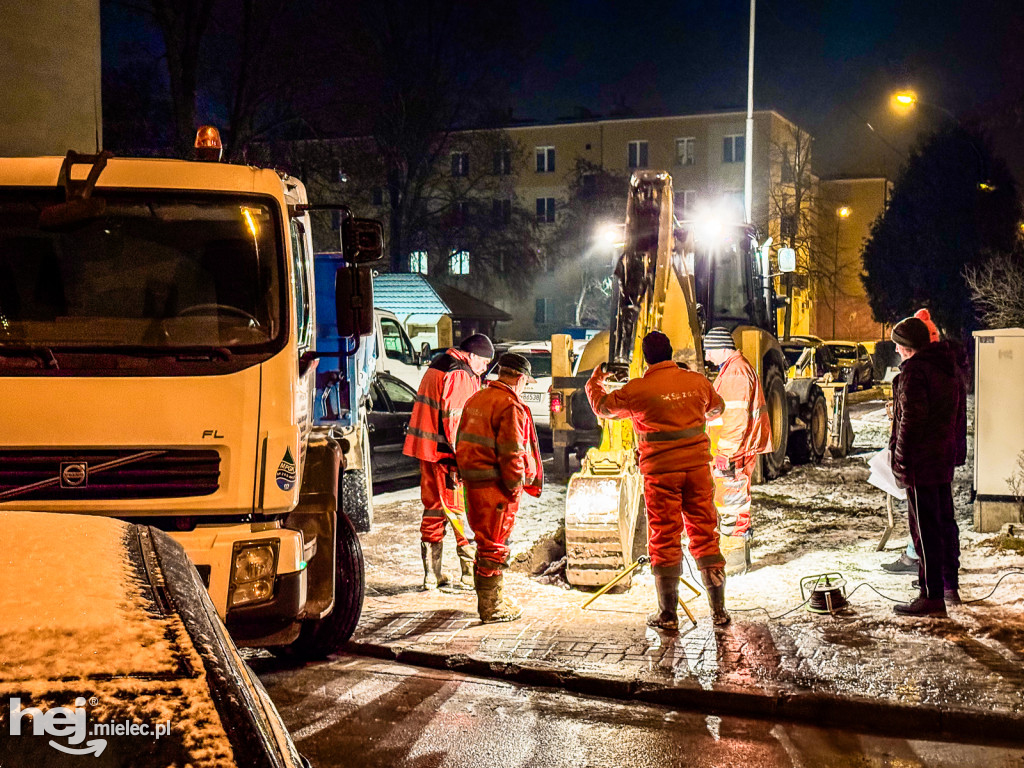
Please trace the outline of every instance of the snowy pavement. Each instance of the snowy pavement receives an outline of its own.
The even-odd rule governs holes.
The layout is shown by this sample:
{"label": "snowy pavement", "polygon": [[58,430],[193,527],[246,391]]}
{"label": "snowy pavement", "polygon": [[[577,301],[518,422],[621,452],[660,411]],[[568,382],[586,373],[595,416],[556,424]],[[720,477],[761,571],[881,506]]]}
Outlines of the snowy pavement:
{"label": "snowy pavement", "polygon": [[[887,574],[878,565],[897,558],[906,541],[906,522],[897,505],[897,528],[885,552],[875,551],[885,526],[885,494],[867,484],[867,457],[887,443],[889,424],[882,401],[854,405],[855,450],[851,457],[793,469],[778,480],[755,487],[753,567],[746,575],[729,578],[726,600],[735,620],[726,631],[712,629],[703,595],[689,601],[698,625],[670,636],[645,628],[643,618],[655,603],[652,577],[642,572],[627,593],[605,595],[584,612],[580,606],[587,595],[569,588],[559,575],[535,576],[559,555],[565,485],[549,484],[540,500],[528,499],[519,516],[513,542],[514,563],[505,588],[523,602],[524,618],[508,625],[479,625],[472,593],[420,592],[422,573],[417,542],[420,507],[417,488],[376,496],[376,530],[362,538],[367,562],[367,599],[352,649],[369,654],[617,696],[663,701],[716,711],[808,719],[846,727],[982,739],[1010,729],[1024,740],[1024,577],[1020,542],[972,531],[968,473],[961,469],[955,481],[962,550],[961,591],[965,600],[980,599],[950,610],[949,620],[902,618],[892,614],[893,601],[912,599],[911,575]],[[820,615],[806,611],[800,585],[803,578],[829,572],[841,573],[850,606],[841,616]],[[456,562],[452,544],[444,559],[454,571]]]}

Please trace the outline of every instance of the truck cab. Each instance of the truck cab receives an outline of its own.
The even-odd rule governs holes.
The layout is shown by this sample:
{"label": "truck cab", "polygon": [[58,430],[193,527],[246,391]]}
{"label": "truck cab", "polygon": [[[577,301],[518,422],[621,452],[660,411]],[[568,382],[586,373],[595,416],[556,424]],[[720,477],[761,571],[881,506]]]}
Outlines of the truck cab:
{"label": "truck cab", "polygon": [[[300,647],[316,655],[350,635],[361,606],[362,563],[354,530],[338,509],[336,487],[342,450],[329,433],[313,429],[313,397],[318,353],[309,207],[302,182],[276,171],[217,163],[69,155],[65,157],[4,159],[0,165],[0,378],[5,394],[0,403],[0,508],[110,516],[163,528],[183,546],[208,587],[214,605],[240,644]],[[372,302],[368,271],[349,266],[339,276],[338,322],[350,332],[358,304]],[[351,254],[370,253],[380,225],[350,230]]]}

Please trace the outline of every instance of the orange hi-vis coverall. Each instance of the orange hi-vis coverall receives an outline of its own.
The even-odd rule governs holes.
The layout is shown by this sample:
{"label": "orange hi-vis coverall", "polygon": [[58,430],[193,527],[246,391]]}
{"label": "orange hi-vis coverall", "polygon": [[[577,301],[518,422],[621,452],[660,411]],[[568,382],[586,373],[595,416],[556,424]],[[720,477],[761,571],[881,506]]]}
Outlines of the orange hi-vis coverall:
{"label": "orange hi-vis coverall", "polygon": [[689,540],[689,549],[699,568],[724,564],[719,545],[710,466],[709,438],[706,433],[707,415],[718,415],[724,406],[720,397],[703,375],[683,369],[670,360],[649,367],[642,378],[630,380],[620,390],[608,392],[604,382],[606,375],[598,367],[587,383],[585,391],[594,410],[600,417],[613,419],[630,418],[637,436],[648,521],[648,543],[652,566],[676,566],[682,563],[681,537],[684,530]]}
{"label": "orange hi-vis coverall", "polygon": [[725,403],[725,409],[721,417],[709,423],[712,455],[722,457],[733,465],[731,474],[716,467],[713,473],[715,488],[715,504],[720,518],[719,523],[721,534],[728,536],[742,536],[750,531],[751,481],[759,454],[771,452],[773,446],[770,421],[762,388],[755,370],[739,351],[735,351],[721,366],[713,386]]}
{"label": "orange hi-vis coverall", "polygon": [[[424,509],[421,524],[421,540],[425,542],[439,542],[443,540],[447,522],[444,507],[459,516],[464,510],[462,487],[456,478],[455,442],[466,401],[480,389],[480,381],[469,365],[469,354],[459,349],[449,349],[429,366],[420,384],[415,400],[403,449],[404,454],[421,460],[421,497]],[[470,542],[456,528],[455,533],[457,545],[464,548]]]}
{"label": "orange hi-vis coverall", "polygon": [[468,523],[474,533],[477,547],[476,572],[485,577],[498,576],[506,566],[509,556],[508,542],[523,491],[536,497],[540,495],[543,483],[543,468],[539,444],[530,410],[510,387],[501,381],[491,381],[489,385],[469,399],[464,409],[456,446],[459,470],[466,487]]}

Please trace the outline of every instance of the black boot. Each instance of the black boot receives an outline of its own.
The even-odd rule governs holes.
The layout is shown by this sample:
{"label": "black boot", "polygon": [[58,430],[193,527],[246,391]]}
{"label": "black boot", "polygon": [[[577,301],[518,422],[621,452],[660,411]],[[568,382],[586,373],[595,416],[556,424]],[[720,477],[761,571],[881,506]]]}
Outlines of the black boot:
{"label": "black boot", "polygon": [[421,556],[423,561],[424,571],[423,590],[435,590],[440,586],[448,586],[449,580],[442,570],[443,541],[441,542],[421,542]]}
{"label": "black boot", "polygon": [[678,598],[679,578],[681,574],[681,564],[677,566],[652,566],[652,573],[654,574],[659,610],[649,615],[646,621],[648,626],[674,632],[678,630],[677,602]]}
{"label": "black boot", "polygon": [[710,607],[713,624],[717,626],[723,626],[730,623],[731,618],[725,607],[725,583],[726,577],[723,565],[716,565],[700,569],[702,579],[707,595]]}
{"label": "black boot", "polygon": [[894,606],[894,612],[899,615],[943,618],[947,617],[946,605],[943,599],[933,598],[928,598],[921,596],[910,603],[906,604],[898,604]]}

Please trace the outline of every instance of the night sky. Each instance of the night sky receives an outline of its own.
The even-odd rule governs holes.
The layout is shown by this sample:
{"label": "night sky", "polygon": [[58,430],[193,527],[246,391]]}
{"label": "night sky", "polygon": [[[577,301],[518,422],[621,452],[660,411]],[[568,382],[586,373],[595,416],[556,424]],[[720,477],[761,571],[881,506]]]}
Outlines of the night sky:
{"label": "night sky", "polygon": [[[1024,0],[862,0],[853,3],[828,0],[757,0],[755,107],[779,110],[816,136],[815,163],[818,173],[883,173],[893,176],[918,132],[936,129],[945,118],[940,111],[922,107],[911,117],[897,117],[888,108],[888,94],[897,87],[912,86],[922,99],[947,108],[963,120],[982,115],[992,129],[992,116],[1010,100],[1024,105],[1024,54],[1018,52],[1024,39]],[[573,115],[578,107],[604,116],[623,106],[639,116],[745,108],[749,0],[648,0],[644,2],[589,2],[585,0],[522,0],[527,4],[525,73],[508,73],[516,118],[549,121]],[[158,37],[125,14],[114,0],[104,0],[104,62],[134,56],[156,58],[161,51]],[[996,133],[996,149],[1008,158],[1019,179],[1024,175],[1024,151],[1018,147],[1019,126],[1011,125]],[[352,3],[333,6],[344,16]],[[200,104],[200,110],[216,112],[215,105]]]}
{"label": "night sky", "polygon": [[[935,127],[943,118],[940,112],[923,108],[913,118],[898,118],[888,110],[887,94],[895,88],[910,84],[924,100],[939,104],[966,119],[979,110],[990,110],[1012,84],[1011,70],[1017,66],[1016,97],[1020,100],[1020,54],[1015,54],[1024,37],[1024,2],[1007,0],[968,2],[945,0],[861,0],[857,3],[811,0],[758,0],[755,69],[755,108],[776,108],[816,136],[816,164],[821,172],[894,172],[902,158],[884,142],[904,149],[919,131]],[[541,41],[531,61],[529,74],[516,90],[518,115],[549,119],[570,115],[577,104],[604,115],[621,103],[641,114],[668,114],[728,108],[745,109],[749,0],[606,3],[566,0],[548,3],[534,25]],[[864,123],[875,126],[874,136]]]}

